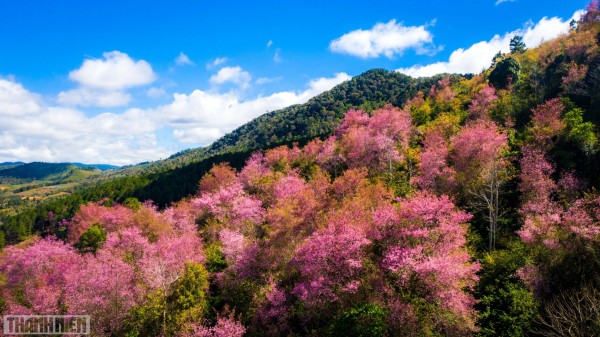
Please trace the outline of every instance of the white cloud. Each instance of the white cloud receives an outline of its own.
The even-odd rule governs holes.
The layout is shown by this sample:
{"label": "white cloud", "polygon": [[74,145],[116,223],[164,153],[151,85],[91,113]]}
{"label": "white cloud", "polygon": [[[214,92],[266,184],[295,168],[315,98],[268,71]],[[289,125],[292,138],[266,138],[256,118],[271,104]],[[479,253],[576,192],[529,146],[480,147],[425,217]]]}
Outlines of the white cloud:
{"label": "white cloud", "polygon": [[149,63],[143,60],[135,61],[126,54],[118,51],[104,52],[103,55],[104,59],[86,59],[80,68],[69,73],[69,78],[85,87],[108,90],[120,90],[128,88],[152,83],[156,77]]}
{"label": "white cloud", "polygon": [[202,145],[207,145],[239,126],[267,112],[283,108],[295,104],[303,103],[312,97],[330,89],[334,86],[351,78],[347,73],[338,73],[332,78],[320,78],[310,81],[307,88],[300,92],[280,92],[269,95],[248,100],[243,100],[237,95],[233,93],[218,94],[195,90],[188,95],[184,94],[175,94],[173,102],[156,110],[156,114],[166,119],[166,123],[173,128],[173,135],[176,140],[183,143]]}
{"label": "white cloud", "polygon": [[180,52],[180,54],[176,57],[175,62],[176,64],[180,66],[187,65],[194,65],[194,64],[187,55],[182,52]]}
{"label": "white cloud", "polygon": [[90,106],[105,107],[112,107],[128,105],[132,97],[126,91],[126,89],[151,83],[157,78],[148,62],[143,60],[135,61],[126,54],[118,51],[103,53],[104,59],[91,59],[85,60],[80,68],[69,73],[69,78],[79,84],[79,87],[71,90],[60,92],[57,97],[57,101],[62,104],[73,106],[77,105],[86,107]]}
{"label": "white cloud", "polygon": [[273,44],[273,41],[271,40],[268,41],[266,46],[268,47],[266,48],[270,48]]}
{"label": "white cloud", "polygon": [[255,83],[260,85],[265,84],[276,82],[284,78],[282,77],[277,77],[271,78],[265,77],[261,77],[256,80]]}
{"label": "white cloud", "polygon": [[343,73],[336,73],[333,78],[329,78],[323,77],[311,80],[309,83],[308,88],[304,93],[304,97],[308,97],[307,99],[314,96],[331,89],[335,86],[343,82],[350,80],[352,78],[348,74],[341,72]]}
{"label": "white cloud", "polygon": [[[21,84],[15,83],[13,79],[6,80],[0,78],[0,114],[7,116],[12,116],[17,117],[29,113],[36,113],[41,110],[40,101],[40,97],[26,90]],[[0,123],[0,129],[1,127],[3,123]]]}
{"label": "white cloud", "polygon": [[166,95],[166,90],[163,88],[152,87],[147,90],[147,96],[151,98],[158,98]]}
{"label": "white cloud", "polygon": [[217,57],[212,61],[208,63],[207,62],[206,69],[209,69],[207,70],[213,69],[221,65],[222,65],[228,61],[228,58],[226,57]]}
{"label": "white cloud", "polygon": [[[245,99],[234,91],[223,93],[195,90],[188,94],[175,94],[169,104],[149,109],[132,108],[120,113],[107,112],[89,116],[77,109],[47,104],[42,97],[29,91],[14,80],[0,79],[0,161],[47,161],[51,162],[70,161],[123,165],[163,158],[185,146],[208,145],[226,133],[262,114],[291,105],[305,102],[312,97],[350,78],[346,73],[338,73],[332,78],[318,78],[309,82],[305,90],[276,92],[270,95]],[[165,136],[164,130],[171,133],[177,148],[165,149],[157,140]],[[231,78],[223,75],[218,81]]]}
{"label": "white cloud", "polygon": [[238,85],[242,89],[248,88],[251,80],[251,75],[247,72],[243,70],[239,65],[234,67],[224,67],[219,70],[216,74],[210,77],[210,83],[213,85],[220,85],[226,83],[233,83]]}
{"label": "white cloud", "polygon": [[145,110],[131,109],[121,114],[105,113],[90,117],[75,109],[48,105],[37,95],[27,90],[20,84],[10,80],[0,79],[0,152],[0,161],[47,161],[51,162],[74,161],[89,163],[108,163],[120,165],[167,157],[170,152],[158,145],[154,131],[158,125]]}
{"label": "white cloud", "polygon": [[58,102],[65,105],[73,106],[77,105],[87,107],[93,106],[100,107],[114,107],[127,105],[131,99],[131,95],[121,91],[111,91],[97,90],[85,88],[79,88],[71,90],[60,92],[57,98]]}
{"label": "white cloud", "polygon": [[414,49],[419,53],[427,53],[431,52],[432,48],[433,35],[427,29],[427,25],[406,27],[401,23],[392,20],[387,23],[378,23],[368,30],[359,29],[345,34],[339,38],[332,41],[329,47],[331,51],[339,53],[347,54],[365,59],[383,56],[390,58],[398,55],[402,55],[405,50],[410,49]]}
{"label": "white cloud", "polygon": [[418,65],[407,68],[401,68],[396,71],[416,77],[421,77],[430,76],[441,73],[478,73],[491,65],[492,58],[499,51],[505,53],[510,51],[510,40],[516,35],[522,36],[524,41],[528,48],[536,47],[542,42],[552,39],[569,30],[569,24],[572,19],[576,20],[582,15],[583,11],[577,11],[571,18],[564,20],[556,17],[550,18],[544,17],[536,25],[529,21],[525,28],[520,29],[500,35],[495,35],[491,40],[478,42],[466,49],[461,48],[456,50],[452,53],[447,61],[435,63],[423,66]]}
{"label": "white cloud", "polygon": [[496,7],[497,6],[503,3],[508,2],[514,2],[517,0],[497,0],[495,3]]}

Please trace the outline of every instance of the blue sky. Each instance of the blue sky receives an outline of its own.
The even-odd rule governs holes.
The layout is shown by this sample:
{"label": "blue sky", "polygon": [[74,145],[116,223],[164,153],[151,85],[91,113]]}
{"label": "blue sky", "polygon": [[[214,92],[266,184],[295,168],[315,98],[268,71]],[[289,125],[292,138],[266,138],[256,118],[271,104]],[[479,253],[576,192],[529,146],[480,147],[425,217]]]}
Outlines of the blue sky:
{"label": "blue sky", "polygon": [[265,112],[301,102],[371,68],[380,67],[422,77],[443,71],[458,72],[479,72],[499,49],[506,50],[509,38],[516,34],[524,35],[527,45],[536,45],[565,31],[571,19],[588,1],[479,0],[463,1],[376,1],[362,2],[280,1],[274,2],[178,1],[39,1],[0,1],[0,90],[0,161],[73,161],[122,165],[163,158],[182,149],[207,145],[225,133]]}

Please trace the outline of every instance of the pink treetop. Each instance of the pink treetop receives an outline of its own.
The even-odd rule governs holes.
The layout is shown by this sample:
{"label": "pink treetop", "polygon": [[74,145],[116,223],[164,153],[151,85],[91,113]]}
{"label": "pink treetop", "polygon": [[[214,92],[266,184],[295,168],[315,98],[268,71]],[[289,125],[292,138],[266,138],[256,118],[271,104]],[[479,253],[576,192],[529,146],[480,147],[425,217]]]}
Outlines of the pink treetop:
{"label": "pink treetop", "polygon": [[532,110],[533,113],[532,118],[530,131],[531,131],[535,145],[547,151],[551,147],[554,137],[558,136],[561,133],[565,126],[564,122],[561,119],[561,113],[564,109],[564,105],[558,97],[545,102]]}
{"label": "pink treetop", "polygon": [[100,225],[108,232],[127,227],[131,225],[132,216],[134,212],[129,208],[119,205],[115,205],[112,207],[107,207],[103,206],[99,203],[89,203],[86,205],[82,205],[77,213],[68,224],[68,241],[71,243],[75,243],[86,230],[93,225]]}
{"label": "pink treetop", "polygon": [[142,290],[134,272],[134,266],[126,263],[112,254],[111,250],[100,250],[96,256],[86,255],[78,266],[69,270],[65,276],[66,280],[65,289],[65,301],[69,314],[90,314],[93,318],[91,325],[95,335],[102,336],[109,336],[119,333],[126,316],[131,308],[142,300]]}
{"label": "pink treetop", "polygon": [[586,75],[588,71],[588,66],[584,64],[585,65],[579,65],[574,62],[572,62],[568,67],[567,75],[563,76],[561,86],[565,92],[572,94],[587,95],[586,88],[584,83]]}
{"label": "pink treetop", "polygon": [[326,169],[331,169],[336,167],[340,163],[342,159],[339,154],[336,150],[336,138],[333,136],[331,136],[325,140],[322,145],[320,152],[317,156],[317,163]]}
{"label": "pink treetop", "polygon": [[401,160],[402,156],[398,148],[407,148],[412,127],[409,113],[396,108],[391,105],[387,105],[373,112],[372,118],[362,112],[353,110],[349,111],[336,131],[340,153],[351,168],[361,167],[365,166],[377,171],[390,169],[392,164]]}
{"label": "pink treetop", "polygon": [[259,309],[255,318],[261,326],[265,327],[269,335],[285,335],[289,327],[287,321],[290,315],[290,307],[287,303],[287,297],[286,292],[276,285],[273,279],[269,279],[265,288],[265,299]]}
{"label": "pink treetop", "polygon": [[264,155],[260,152],[254,152],[246,162],[244,167],[237,176],[239,180],[245,188],[250,188],[255,187],[258,182],[269,174],[270,170],[266,163]]}
{"label": "pink treetop", "polygon": [[357,169],[349,169],[344,172],[342,176],[336,179],[332,184],[331,189],[335,198],[341,200],[347,197],[352,197],[356,194],[359,189],[359,187],[364,186],[367,182],[368,173],[366,169],[362,168]]}
{"label": "pink treetop", "polygon": [[453,168],[448,165],[449,152],[448,143],[439,131],[434,129],[426,133],[423,143],[423,148],[421,152],[419,171],[419,175],[413,178],[412,182],[422,189],[431,190],[440,193],[448,192],[453,190],[455,185],[455,172]]}
{"label": "pink treetop", "polygon": [[589,23],[598,22],[600,19],[600,14],[599,1],[597,0],[591,0],[589,4],[585,7],[587,12],[582,16],[581,21],[585,23]]}
{"label": "pink treetop", "polygon": [[308,184],[296,174],[291,174],[281,178],[275,183],[274,190],[274,197],[276,201],[275,205],[269,210],[268,219],[271,223],[280,224],[286,219],[292,223],[297,224],[314,218],[318,204],[314,192]]}
{"label": "pink treetop", "polygon": [[493,102],[497,100],[496,91],[492,86],[485,84],[483,88],[478,92],[474,94],[473,99],[469,107],[469,111],[471,118],[477,119],[480,118],[488,118],[490,111],[493,106]]}
{"label": "pink treetop", "polygon": [[404,148],[408,147],[409,138],[412,131],[412,127],[410,114],[407,111],[399,109],[389,104],[388,104],[380,109],[374,111],[368,125],[370,130],[376,134],[380,134],[385,136],[400,144]]}
{"label": "pink treetop", "polygon": [[476,273],[479,269],[479,265],[472,262],[465,246],[466,226],[463,224],[471,218],[469,214],[455,209],[454,205],[447,196],[437,197],[423,191],[410,198],[400,200],[399,223],[395,226],[396,216],[380,212],[376,220],[384,244],[388,244],[382,263],[382,267],[398,275],[398,286],[409,287],[416,277],[426,290],[423,295],[427,300],[437,303],[443,308],[448,309],[462,321],[466,330],[473,329],[475,316],[473,308],[475,301],[464,289],[473,287],[477,281]]}
{"label": "pink treetop", "polygon": [[170,224],[178,235],[195,235],[197,226],[195,220],[202,214],[197,208],[192,206],[189,202],[180,202],[165,209],[162,213],[164,220]]}
{"label": "pink treetop", "polygon": [[355,292],[360,282],[358,278],[360,272],[363,268],[362,261],[364,257],[363,247],[371,243],[366,238],[364,232],[348,226],[334,226],[330,225],[325,230],[312,234],[297,251],[292,263],[297,267],[301,275],[302,281],[294,287],[293,293],[310,306],[318,306],[332,301],[336,301],[340,292]]}
{"label": "pink treetop", "polygon": [[502,160],[502,156],[508,147],[508,138],[506,134],[501,132],[494,122],[483,120],[478,120],[463,127],[453,138],[453,151],[451,157],[456,171],[461,174],[460,180],[468,183],[480,180],[487,181],[490,175],[506,166],[507,162]]}
{"label": "pink treetop", "polygon": [[269,167],[273,167],[278,166],[285,169],[289,169],[293,161],[297,160],[301,153],[300,149],[296,146],[290,149],[288,146],[281,146],[270,150],[265,153],[265,159],[266,163]]}
{"label": "pink treetop", "polygon": [[203,176],[199,184],[199,192],[208,192],[206,193],[214,192],[224,187],[230,186],[236,182],[236,174],[234,169],[230,167],[228,163],[223,163],[213,166],[209,172]]}
{"label": "pink treetop", "polygon": [[222,251],[226,258],[230,264],[235,264],[241,256],[243,252],[249,244],[248,240],[238,231],[230,230],[224,227],[219,233],[219,238],[223,245]]}
{"label": "pink treetop", "polygon": [[211,193],[204,193],[200,196],[192,200],[192,205],[203,209],[209,213],[213,214],[216,218],[225,223],[229,223],[235,227],[239,226],[244,223],[249,222],[255,224],[262,222],[264,211],[261,201],[255,197],[249,196],[245,193],[240,183],[235,183]]}
{"label": "pink treetop", "polygon": [[429,97],[440,104],[445,104],[450,102],[454,99],[455,95],[450,85],[450,77],[447,77],[438,81],[436,85],[432,86],[429,93]]}
{"label": "pink treetop", "polygon": [[228,317],[219,316],[216,325],[211,327],[205,326],[200,326],[194,329],[193,333],[184,335],[181,337],[241,337],[245,334],[246,330],[242,324],[235,320],[232,315]]}
{"label": "pink treetop", "polygon": [[203,262],[204,258],[200,239],[196,236],[187,236],[164,236],[159,238],[142,257],[139,262],[140,268],[143,274],[143,279],[150,288],[160,290],[167,292],[173,283],[183,275],[186,262],[192,262],[199,263]]}
{"label": "pink treetop", "polygon": [[137,265],[142,258],[152,250],[151,244],[138,228],[134,227],[130,227],[117,232],[108,233],[107,239],[103,247],[103,250],[120,259],[132,265]]}
{"label": "pink treetop", "polygon": [[345,114],[341,123],[336,130],[335,134],[339,138],[346,133],[351,129],[365,127],[369,124],[369,117],[363,110],[357,110],[351,109]]}
{"label": "pink treetop", "polygon": [[23,248],[10,246],[5,249],[0,259],[0,271],[6,278],[6,284],[1,289],[2,296],[7,300],[8,307],[6,313],[17,314],[62,314],[65,297],[65,274],[74,267],[79,266],[81,258],[72,247],[52,238],[36,240],[30,246]]}
{"label": "pink treetop", "polygon": [[556,190],[556,185],[550,177],[554,170],[551,164],[546,160],[546,156],[544,152],[536,147],[528,146],[524,146],[522,150],[521,169],[519,188],[523,195],[524,204],[522,207],[522,212],[534,212],[539,214],[544,213],[549,206],[551,194]]}

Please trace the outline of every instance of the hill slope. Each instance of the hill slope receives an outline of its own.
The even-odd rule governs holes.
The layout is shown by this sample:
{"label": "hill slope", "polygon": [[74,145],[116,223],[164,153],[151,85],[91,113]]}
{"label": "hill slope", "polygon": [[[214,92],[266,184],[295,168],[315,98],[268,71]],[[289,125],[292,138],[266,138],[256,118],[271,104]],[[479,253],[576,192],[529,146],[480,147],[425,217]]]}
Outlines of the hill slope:
{"label": "hill slope", "polygon": [[95,165],[89,165],[78,163],[55,163],[34,162],[30,163],[4,163],[5,165],[0,165],[0,177],[9,177],[21,179],[26,179],[39,180],[46,179],[52,176],[64,174],[69,171],[77,168],[89,171],[99,170],[102,171],[119,168],[117,166],[101,164]]}
{"label": "hill slope", "polygon": [[[199,180],[213,165],[224,161],[229,162],[235,167],[241,167],[252,152],[258,149],[264,149],[294,142],[304,143],[313,138],[326,135],[332,132],[348,109],[362,109],[369,112],[390,102],[401,107],[406,101],[416,95],[418,91],[427,90],[445,75],[428,78],[413,79],[400,73],[374,68],[311,99],[305,104],[296,105],[268,113],[244,125],[218,140],[207,148],[191,149],[165,160],[128,167],[97,176],[79,187],[70,195],[57,200],[51,200],[27,209],[19,210],[20,215],[1,218],[2,228],[11,242],[37,231],[41,228],[47,228],[48,212],[53,212],[55,219],[70,218],[80,204],[105,198],[122,201],[128,197],[136,197],[141,200],[150,199],[162,206],[181,199],[195,192]],[[457,82],[460,76],[452,75],[453,81]]]}
{"label": "hill slope", "polygon": [[[191,163],[196,162],[215,154],[250,151],[256,149],[273,147],[294,142],[302,142],[331,133],[348,109],[360,109],[370,112],[388,103],[401,107],[407,100],[415,96],[418,91],[427,90],[438,81],[448,75],[439,74],[433,77],[416,79],[396,72],[383,69],[373,69],[340,84],[328,91],[314,97],[307,102],[267,113],[243,125],[204,148],[189,149],[178,153],[164,160],[129,167],[113,173],[118,175],[142,172],[160,172],[178,167],[183,167]],[[459,79],[460,75],[451,75],[454,81]]]}

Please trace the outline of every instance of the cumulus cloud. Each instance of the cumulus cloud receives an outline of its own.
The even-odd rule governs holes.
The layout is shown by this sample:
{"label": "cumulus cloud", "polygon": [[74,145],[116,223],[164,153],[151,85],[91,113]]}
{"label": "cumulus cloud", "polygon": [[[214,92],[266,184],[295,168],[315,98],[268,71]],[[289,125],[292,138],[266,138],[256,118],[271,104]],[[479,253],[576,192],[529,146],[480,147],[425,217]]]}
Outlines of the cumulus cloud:
{"label": "cumulus cloud", "polygon": [[[20,84],[11,79],[0,79],[0,161],[76,161],[88,163],[106,163],[122,165],[163,158],[185,147],[208,145],[228,132],[262,114],[291,105],[305,102],[312,97],[350,78],[346,73],[339,73],[331,78],[320,78],[310,81],[304,90],[276,92],[270,95],[244,99],[234,91],[223,93],[195,90],[188,94],[174,94],[171,103],[148,109],[131,108],[121,113],[106,112],[91,116],[77,109],[48,104],[41,96],[29,91]],[[158,141],[158,134],[164,137],[165,130],[170,133],[178,148],[165,149]],[[214,80],[223,83],[235,77],[222,75]]]}
{"label": "cumulus cloud", "polygon": [[0,144],[0,160],[5,161],[47,161],[51,162],[74,161],[89,163],[110,163],[120,165],[167,157],[170,152],[160,146],[155,136],[156,123],[144,110],[131,109],[121,114],[105,113],[94,116],[87,116],[77,109],[49,105],[37,95],[25,89],[22,85],[11,80],[0,79]]}
{"label": "cumulus cloud", "polygon": [[433,36],[427,29],[427,25],[417,26],[405,26],[401,23],[397,23],[396,20],[392,20],[387,23],[378,23],[368,30],[359,29],[348,33],[332,41],[329,47],[331,51],[338,53],[347,54],[365,59],[383,56],[390,58],[398,55],[402,55],[405,50],[413,49],[420,53],[430,53],[434,48],[432,44]]}
{"label": "cumulus cloud", "polygon": [[147,96],[151,98],[158,98],[166,95],[166,90],[163,88],[152,87],[147,90]]}
{"label": "cumulus cloud", "polygon": [[283,77],[277,77],[271,78],[265,77],[261,77],[256,80],[255,83],[260,85],[265,84],[271,83],[279,81],[283,79]]}
{"label": "cumulus cloud", "polygon": [[233,83],[244,89],[248,88],[251,80],[251,75],[247,72],[243,70],[239,65],[234,67],[223,67],[215,74],[210,78],[210,83],[213,85],[220,85],[226,83]]}
{"label": "cumulus cloud", "polygon": [[174,94],[174,101],[170,104],[161,107],[154,113],[166,119],[166,123],[173,128],[173,135],[176,140],[182,143],[207,145],[239,126],[267,112],[283,108],[295,104],[304,103],[309,99],[351,78],[347,73],[337,73],[333,78],[320,78],[309,81],[306,89],[300,92],[279,92],[266,96],[243,101],[238,95],[231,93],[220,94],[196,90],[189,94]]}
{"label": "cumulus cloud", "polygon": [[103,59],[91,59],[85,60],[80,68],[70,72],[69,79],[79,84],[79,87],[71,90],[60,92],[57,97],[57,101],[62,104],[74,106],[78,105],[81,106],[114,107],[127,105],[131,98],[125,89],[150,84],[157,78],[149,63],[143,60],[136,61],[124,53],[117,51],[103,53]]}
{"label": "cumulus cloud", "polygon": [[86,88],[79,88],[59,93],[57,100],[59,103],[67,105],[77,105],[87,107],[93,106],[102,107],[114,107],[127,105],[131,98],[130,94],[120,91],[111,91],[97,90]]}
{"label": "cumulus cloud", "polygon": [[491,40],[478,42],[466,49],[461,48],[453,51],[447,61],[439,62],[423,66],[417,65],[407,68],[401,68],[396,71],[416,77],[423,77],[430,76],[441,73],[478,73],[491,65],[492,58],[496,55],[498,51],[505,53],[510,51],[510,40],[516,35],[522,36],[525,43],[530,48],[538,46],[541,42],[549,40],[569,31],[569,24],[572,19],[578,20],[583,13],[582,11],[577,11],[571,18],[564,20],[557,17],[548,18],[544,17],[536,25],[532,22],[527,23],[525,27],[502,35],[495,35]]}
{"label": "cumulus cloud", "polygon": [[[41,99],[39,96],[28,91],[21,85],[10,79],[8,80],[0,78],[0,113],[6,117],[17,117],[21,115],[25,115],[27,113],[38,113],[41,109],[40,103]],[[0,123],[0,128],[1,128],[4,123]]]}
{"label": "cumulus cloud", "polygon": [[180,54],[176,57],[175,62],[176,64],[180,66],[189,65],[194,65],[194,64],[187,55],[182,52],[180,52]]}
{"label": "cumulus cloud", "polygon": [[118,51],[112,51],[103,53],[103,59],[86,59],[80,68],[69,73],[69,78],[85,87],[109,90],[118,90],[152,83],[156,77],[149,63],[143,60],[135,61],[126,54]]}

